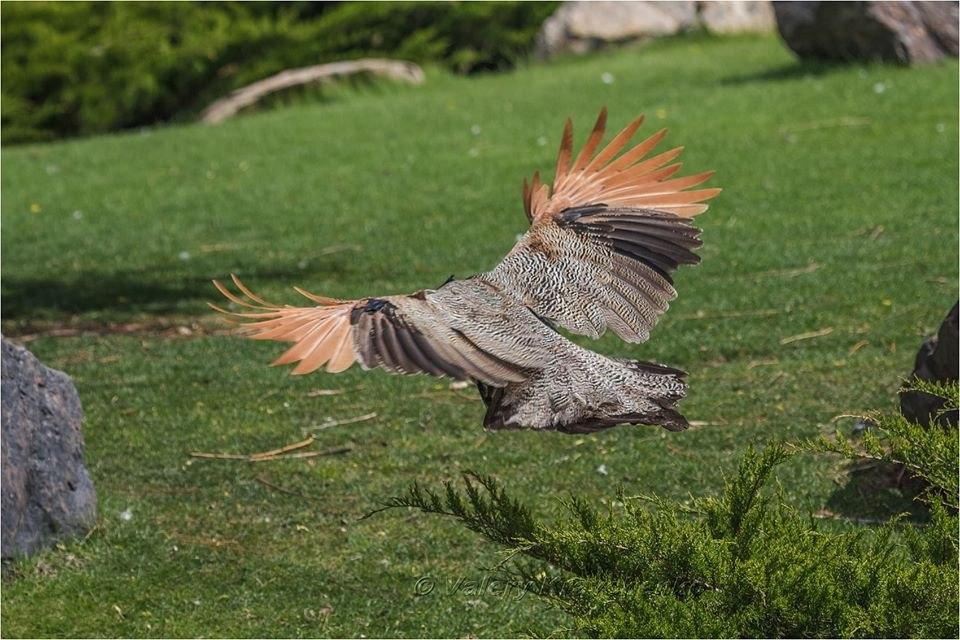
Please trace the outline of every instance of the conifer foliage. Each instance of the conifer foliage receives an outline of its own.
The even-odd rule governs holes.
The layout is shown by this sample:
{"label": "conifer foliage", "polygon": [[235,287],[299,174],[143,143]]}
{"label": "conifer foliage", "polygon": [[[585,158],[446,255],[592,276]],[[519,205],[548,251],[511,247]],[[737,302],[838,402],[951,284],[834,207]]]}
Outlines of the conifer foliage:
{"label": "conifer foliage", "polygon": [[[602,513],[576,497],[565,501],[567,516],[556,524],[540,521],[491,477],[471,473],[438,491],[414,484],[405,495],[391,499],[384,508],[408,507],[450,517],[514,553],[501,570],[511,582],[572,615],[579,634],[595,636],[671,637],[794,637],[817,636],[848,637],[956,637],[958,629],[957,430],[911,424],[899,415],[871,415],[872,429],[857,443],[841,436],[793,445],[771,444],[759,451],[750,448],[719,495],[697,498],[683,504],[652,496],[619,495],[614,508]],[[826,525],[791,507],[781,494],[771,489],[777,468],[793,456],[828,453],[900,464],[929,484],[921,499],[927,511],[927,521],[918,524],[896,516],[881,526],[859,526],[843,529]],[[947,408],[957,407],[957,387],[925,388],[949,399]]]}

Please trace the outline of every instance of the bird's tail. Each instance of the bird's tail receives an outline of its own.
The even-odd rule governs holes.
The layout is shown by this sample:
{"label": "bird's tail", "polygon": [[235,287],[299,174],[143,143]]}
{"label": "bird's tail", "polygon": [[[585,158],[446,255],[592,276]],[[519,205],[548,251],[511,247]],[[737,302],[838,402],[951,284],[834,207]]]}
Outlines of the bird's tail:
{"label": "bird's tail", "polygon": [[587,352],[593,357],[581,367],[566,367],[562,370],[543,369],[535,373],[527,380],[498,388],[477,384],[487,410],[483,425],[489,429],[537,429],[576,433],[594,432],[622,424],[640,424],[661,426],[672,431],[685,430],[690,424],[677,409],[677,403],[684,397],[687,387],[683,371],[655,363],[627,360],[612,359]]}

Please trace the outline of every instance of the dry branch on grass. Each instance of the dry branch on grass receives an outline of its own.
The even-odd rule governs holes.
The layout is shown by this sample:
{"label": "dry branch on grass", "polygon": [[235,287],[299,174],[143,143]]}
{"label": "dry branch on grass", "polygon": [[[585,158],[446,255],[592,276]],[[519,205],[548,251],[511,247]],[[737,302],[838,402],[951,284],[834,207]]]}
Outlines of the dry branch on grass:
{"label": "dry branch on grass", "polygon": [[189,452],[190,457],[205,459],[230,460],[240,460],[255,463],[279,460],[308,458],[346,453],[352,450],[351,446],[339,447],[325,450],[305,451],[296,451],[311,445],[315,440],[315,436],[312,435],[301,441],[270,450],[251,454],[210,453],[206,452]]}
{"label": "dry branch on grass", "polygon": [[321,424],[303,428],[302,431],[305,433],[322,430],[338,426],[366,421],[376,418],[378,413],[372,412],[357,417],[337,420],[329,420]]}
{"label": "dry branch on grass", "polygon": [[312,435],[302,441],[264,452],[252,454],[249,456],[251,460],[259,460],[274,457],[308,446],[313,443],[314,438]]}
{"label": "dry branch on grass", "polygon": [[365,72],[384,76],[418,85],[422,83],[425,76],[419,65],[406,61],[370,58],[357,60],[336,62],[286,70],[231,92],[228,96],[216,101],[205,109],[201,115],[201,121],[205,123],[217,123],[229,118],[244,108],[254,105],[268,95],[285,89],[330,79],[338,76],[351,75]]}

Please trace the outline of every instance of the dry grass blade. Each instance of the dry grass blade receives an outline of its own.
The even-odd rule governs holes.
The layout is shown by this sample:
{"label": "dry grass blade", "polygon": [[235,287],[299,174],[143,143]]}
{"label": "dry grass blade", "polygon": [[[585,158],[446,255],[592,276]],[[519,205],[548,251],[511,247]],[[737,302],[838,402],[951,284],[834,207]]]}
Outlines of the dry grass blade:
{"label": "dry grass blade", "polygon": [[779,269],[759,272],[754,275],[757,277],[765,277],[770,276],[790,278],[805,274],[812,273],[820,269],[823,265],[812,260],[808,265],[801,267],[785,269]]}
{"label": "dry grass blade", "polygon": [[317,389],[312,391],[311,391],[306,394],[307,397],[315,397],[328,396],[339,395],[343,393],[343,389]]}
{"label": "dry grass blade", "polygon": [[825,336],[830,334],[834,331],[832,327],[826,327],[826,328],[810,332],[803,333],[787,337],[781,339],[779,343],[781,346],[801,341]]}
{"label": "dry grass blade", "polygon": [[842,117],[827,119],[804,123],[786,124],[782,125],[779,130],[781,134],[803,131],[840,127],[848,127],[867,126],[871,124],[871,119],[866,117],[842,116]]}
{"label": "dry grass blade", "polygon": [[713,421],[691,420],[689,424],[690,429],[694,430],[700,428],[711,426],[721,426],[725,424],[725,421]]}
{"label": "dry grass blade", "polygon": [[723,312],[725,311],[709,312],[704,310],[700,310],[695,313],[689,314],[678,314],[674,319],[683,320],[704,320],[726,318],[751,317],[767,317],[781,314],[784,311],[777,309],[760,309],[758,310],[748,310]]}
{"label": "dry grass blade", "polygon": [[848,352],[848,355],[852,355],[856,353],[863,348],[869,345],[869,341],[865,340],[862,340],[852,345]]}
{"label": "dry grass blade", "polygon": [[312,501],[316,501],[316,498],[284,487],[270,481],[263,474],[255,476],[254,479],[268,488],[282,493]]}
{"label": "dry grass blade", "polygon": [[830,423],[833,423],[839,420],[844,419],[870,420],[869,416],[857,414],[839,414],[831,418]]}

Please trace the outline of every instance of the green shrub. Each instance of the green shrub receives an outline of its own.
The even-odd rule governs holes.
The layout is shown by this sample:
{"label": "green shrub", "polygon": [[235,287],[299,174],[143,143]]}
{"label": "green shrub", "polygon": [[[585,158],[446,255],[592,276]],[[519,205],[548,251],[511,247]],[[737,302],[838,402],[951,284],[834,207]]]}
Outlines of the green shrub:
{"label": "green shrub", "polygon": [[[776,443],[759,452],[750,449],[720,495],[681,504],[650,496],[619,496],[615,508],[602,514],[576,498],[566,503],[570,517],[554,525],[540,522],[491,478],[467,474],[460,489],[449,482],[441,493],[415,486],[385,507],[408,507],[452,517],[515,554],[502,570],[509,581],[573,615],[578,633],[593,636],[786,637],[956,637],[958,628],[957,547],[957,431],[922,428],[898,416],[874,415],[875,429],[858,447],[843,439],[787,447]],[[828,529],[787,505],[781,495],[766,490],[778,465],[808,449],[899,462],[932,484],[924,498],[931,514],[922,527],[895,518],[880,528]],[[947,393],[956,407],[956,388]]]}
{"label": "green shrub", "polygon": [[110,131],[190,117],[221,95],[283,69],[363,56],[385,56],[440,64],[460,74],[511,67],[530,48],[540,24],[551,13],[556,3],[503,2],[499,3],[304,3],[31,2],[2,5],[2,119],[4,144]]}
{"label": "green shrub", "polygon": [[[928,427],[908,421],[901,415],[874,415],[866,417],[866,423],[873,425],[856,444],[838,432],[834,439],[823,438],[807,444],[807,448],[816,451],[837,453],[851,459],[868,459],[878,463],[903,467],[914,476],[924,481],[927,487],[922,499],[926,502],[939,501],[955,512],[958,508],[958,494],[960,490],[960,478],[957,466],[959,454],[957,429],[934,424]],[[912,380],[909,388],[945,398],[946,403],[939,413],[948,413],[960,404],[957,385],[944,386],[920,380]]]}

